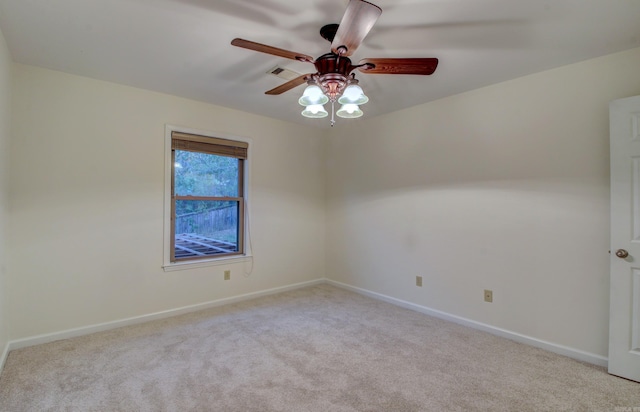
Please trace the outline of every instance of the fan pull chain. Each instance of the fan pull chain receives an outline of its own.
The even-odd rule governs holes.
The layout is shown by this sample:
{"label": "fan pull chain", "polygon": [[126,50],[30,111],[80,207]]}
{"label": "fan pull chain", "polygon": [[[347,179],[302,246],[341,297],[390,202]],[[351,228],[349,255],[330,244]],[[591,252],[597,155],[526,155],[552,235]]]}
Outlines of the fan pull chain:
{"label": "fan pull chain", "polygon": [[333,127],[335,123],[334,112],[335,112],[334,107],[335,100],[334,102],[332,99],[331,104],[332,108],[331,117],[331,122],[330,120],[331,127]]}
{"label": "fan pull chain", "polygon": [[[331,121],[330,123],[331,127],[334,127],[335,121],[334,115],[335,111],[334,107],[335,103],[335,98],[337,98],[337,96],[334,96],[331,100],[332,112]],[[336,66],[339,67],[341,53],[339,51],[336,61]]]}

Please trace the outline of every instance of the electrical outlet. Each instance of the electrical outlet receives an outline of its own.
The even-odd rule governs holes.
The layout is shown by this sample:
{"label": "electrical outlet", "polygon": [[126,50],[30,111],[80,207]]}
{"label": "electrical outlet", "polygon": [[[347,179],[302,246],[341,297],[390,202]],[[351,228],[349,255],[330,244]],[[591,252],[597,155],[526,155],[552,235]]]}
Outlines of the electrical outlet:
{"label": "electrical outlet", "polygon": [[484,301],[487,302],[493,302],[493,294],[492,290],[484,290]]}
{"label": "electrical outlet", "polygon": [[422,276],[416,276],[416,286],[421,287],[422,287]]}
{"label": "electrical outlet", "polygon": [[229,270],[225,270],[224,273],[224,280],[230,280],[231,271]]}

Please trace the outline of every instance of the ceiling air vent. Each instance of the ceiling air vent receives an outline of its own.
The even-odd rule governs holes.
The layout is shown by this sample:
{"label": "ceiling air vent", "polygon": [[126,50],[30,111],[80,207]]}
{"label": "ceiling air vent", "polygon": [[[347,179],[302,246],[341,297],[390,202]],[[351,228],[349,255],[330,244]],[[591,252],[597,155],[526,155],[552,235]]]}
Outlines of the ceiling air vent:
{"label": "ceiling air vent", "polygon": [[296,78],[300,76],[301,74],[291,70],[277,66],[272,69],[267,72],[267,73],[288,81]]}

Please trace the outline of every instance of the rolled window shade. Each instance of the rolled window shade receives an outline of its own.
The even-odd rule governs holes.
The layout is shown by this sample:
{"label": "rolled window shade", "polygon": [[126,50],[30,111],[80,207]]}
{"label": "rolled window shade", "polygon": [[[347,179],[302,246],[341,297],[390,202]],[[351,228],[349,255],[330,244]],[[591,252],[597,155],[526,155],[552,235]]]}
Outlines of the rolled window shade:
{"label": "rolled window shade", "polygon": [[248,143],[244,142],[204,136],[188,134],[179,132],[172,132],[172,149],[179,150],[201,152],[218,155],[233,157],[241,159],[247,159]]}

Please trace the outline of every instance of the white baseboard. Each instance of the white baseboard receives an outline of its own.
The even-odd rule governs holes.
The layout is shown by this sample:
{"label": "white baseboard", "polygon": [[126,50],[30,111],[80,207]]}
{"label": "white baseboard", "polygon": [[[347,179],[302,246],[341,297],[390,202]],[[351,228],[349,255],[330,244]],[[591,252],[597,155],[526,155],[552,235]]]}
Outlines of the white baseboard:
{"label": "white baseboard", "polygon": [[318,280],[309,281],[260,291],[231,297],[159,312],[125,319],[77,328],[10,341],[5,349],[0,365],[2,367],[9,351],[22,348],[69,338],[86,335],[122,327],[170,317],[193,312],[219,306],[248,300],[301,288],[325,283],[325,279],[316,279]]}
{"label": "white baseboard", "polygon": [[483,331],[521,343],[546,350],[581,361],[605,367],[608,367],[608,358],[602,356],[577,349],[538,339],[500,328],[475,321],[423,306],[399,299],[328,279],[327,278],[326,283],[370,297],[405,308],[423,313],[428,315]]}
{"label": "white baseboard", "polygon": [[12,350],[79,336],[170,317],[228,304],[254,299],[260,297],[325,283],[348,290],[402,307],[486,332],[518,342],[543,349],[578,360],[605,367],[608,365],[608,359],[602,356],[531,337],[447,313],[371,291],[328,279],[318,279],[312,281],[304,282],[226,298],[150,314],[47,334],[40,335],[8,342],[3,351],[0,361],[0,372],[3,368],[8,354]]}
{"label": "white baseboard", "polygon": [[8,356],[8,354],[10,350],[10,344],[8,341],[4,348],[2,354],[0,358],[0,374],[3,369]]}

